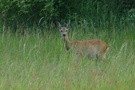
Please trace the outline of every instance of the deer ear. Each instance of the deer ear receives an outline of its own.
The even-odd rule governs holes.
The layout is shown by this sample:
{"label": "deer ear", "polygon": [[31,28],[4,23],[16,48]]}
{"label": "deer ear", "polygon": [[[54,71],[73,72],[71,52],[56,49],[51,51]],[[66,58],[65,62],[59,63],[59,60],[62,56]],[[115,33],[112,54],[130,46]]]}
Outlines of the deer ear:
{"label": "deer ear", "polygon": [[60,23],[58,21],[57,24],[58,29],[61,29],[62,28]]}
{"label": "deer ear", "polygon": [[69,28],[70,24],[70,19],[66,25],[66,28]]}

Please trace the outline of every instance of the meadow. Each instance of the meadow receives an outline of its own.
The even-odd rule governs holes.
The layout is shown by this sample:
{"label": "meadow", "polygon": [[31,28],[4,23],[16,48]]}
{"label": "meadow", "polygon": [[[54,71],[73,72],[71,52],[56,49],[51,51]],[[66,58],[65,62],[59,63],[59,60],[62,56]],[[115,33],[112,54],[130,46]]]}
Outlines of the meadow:
{"label": "meadow", "polygon": [[46,30],[43,35],[41,32],[25,33],[23,36],[18,33],[12,33],[2,26],[1,28],[0,41],[0,90],[134,90],[135,86],[135,37],[134,32],[135,27],[131,26],[104,28],[96,28],[90,27],[86,28],[82,27],[71,27],[69,34],[69,38],[71,41],[76,40],[81,40],[92,39],[96,38],[104,40],[109,46],[109,50],[106,57],[106,61],[98,61],[94,59],[90,60],[86,58],[83,59],[79,68],[76,64],[76,61],[74,61],[75,56],[73,53],[67,54],[63,41],[58,30],[57,29],[49,31]]}

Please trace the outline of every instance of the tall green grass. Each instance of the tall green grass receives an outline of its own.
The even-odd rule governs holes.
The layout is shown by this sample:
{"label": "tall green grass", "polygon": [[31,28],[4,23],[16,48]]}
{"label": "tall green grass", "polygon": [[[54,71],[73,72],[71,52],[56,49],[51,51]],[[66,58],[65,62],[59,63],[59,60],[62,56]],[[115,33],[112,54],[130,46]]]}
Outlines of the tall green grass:
{"label": "tall green grass", "polygon": [[[60,36],[59,31],[51,32],[44,32],[44,34],[38,33],[27,33],[23,37],[18,34],[13,34],[9,32],[2,32],[0,35],[0,90],[134,90],[135,86],[134,87],[135,79],[135,51],[135,44],[134,27],[120,28],[118,29],[114,27],[108,29],[106,28],[100,28],[102,29],[90,27],[84,29],[83,27],[72,27],[69,33],[69,37],[71,41],[74,40],[81,40],[97,38],[101,39],[108,43],[109,47],[109,51],[107,54],[106,60],[103,62],[98,61],[96,64],[96,60],[89,60],[85,57],[83,60],[80,67],[77,66],[76,61],[74,61],[75,57],[74,53],[68,54],[67,53],[62,40]],[[4,31],[4,28],[1,28],[1,31]]]}

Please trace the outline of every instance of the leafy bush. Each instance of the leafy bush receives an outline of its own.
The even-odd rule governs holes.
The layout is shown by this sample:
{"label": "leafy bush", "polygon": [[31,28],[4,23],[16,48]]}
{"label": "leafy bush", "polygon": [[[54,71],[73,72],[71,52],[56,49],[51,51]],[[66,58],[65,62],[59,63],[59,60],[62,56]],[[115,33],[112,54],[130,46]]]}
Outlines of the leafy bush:
{"label": "leafy bush", "polygon": [[121,18],[122,16],[126,16],[126,13],[131,9],[135,7],[134,2],[134,0],[114,0],[110,2],[110,0],[1,0],[0,3],[0,17],[9,23],[11,22],[13,25],[13,21],[16,25],[16,22],[20,24],[21,23],[37,23],[41,20],[47,22],[47,23],[52,22],[64,20],[68,20],[70,19],[75,21],[79,21],[88,20],[86,21],[91,22],[95,25],[99,26],[111,24],[115,22]]}
{"label": "leafy bush", "polygon": [[3,17],[7,20],[22,21],[20,22],[25,21],[31,21],[29,22],[37,21],[41,18],[44,17],[46,21],[51,20],[55,17],[57,17],[58,16],[57,7],[56,8],[54,4],[56,3],[52,0],[1,0],[0,3],[1,3],[0,6],[0,10],[2,14]]}

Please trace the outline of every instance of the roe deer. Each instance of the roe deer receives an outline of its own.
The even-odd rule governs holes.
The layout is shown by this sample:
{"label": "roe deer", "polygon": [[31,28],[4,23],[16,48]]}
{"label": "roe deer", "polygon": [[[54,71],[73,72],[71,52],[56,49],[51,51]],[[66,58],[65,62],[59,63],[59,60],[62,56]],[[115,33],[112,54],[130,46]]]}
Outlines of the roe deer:
{"label": "roe deer", "polygon": [[76,40],[72,42],[70,41],[69,41],[68,37],[68,33],[67,33],[70,23],[69,21],[66,25],[66,27],[62,27],[60,23],[58,21],[57,23],[58,27],[60,32],[65,44],[66,49],[69,53],[70,50],[73,50],[79,57],[83,57],[84,55],[88,57],[89,58],[96,58],[94,57],[101,59],[99,60],[103,60],[106,52],[108,48],[108,45],[103,41],[98,39],[88,40],[80,41]]}

